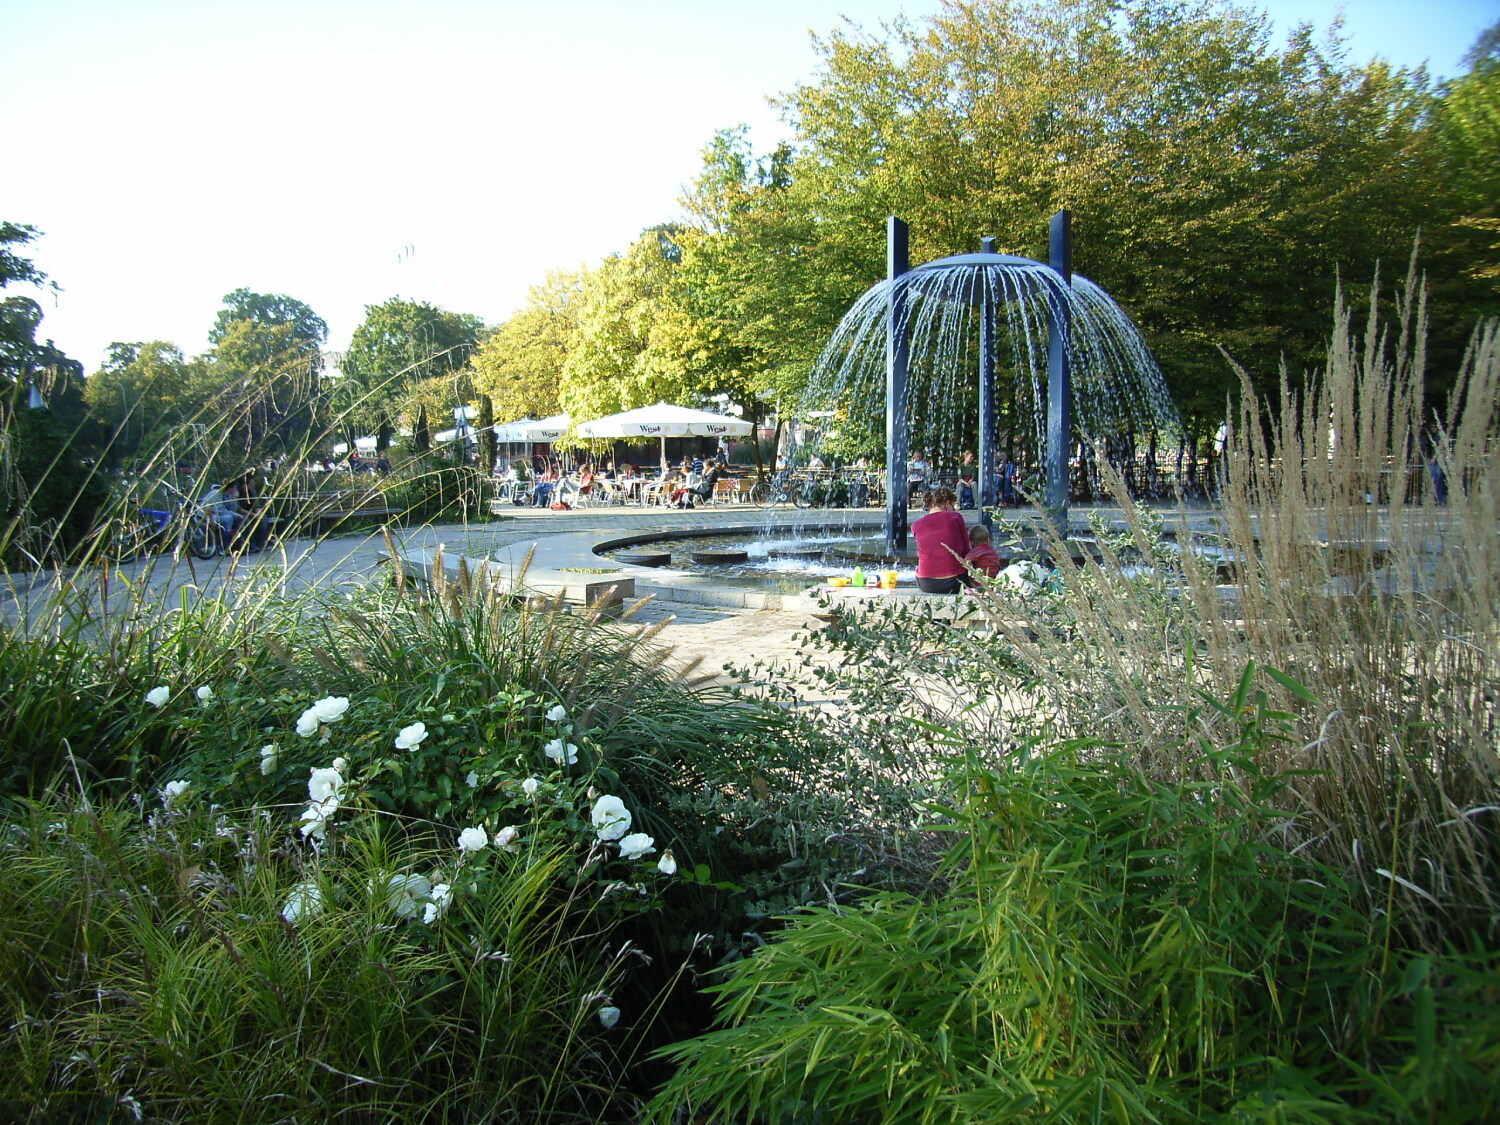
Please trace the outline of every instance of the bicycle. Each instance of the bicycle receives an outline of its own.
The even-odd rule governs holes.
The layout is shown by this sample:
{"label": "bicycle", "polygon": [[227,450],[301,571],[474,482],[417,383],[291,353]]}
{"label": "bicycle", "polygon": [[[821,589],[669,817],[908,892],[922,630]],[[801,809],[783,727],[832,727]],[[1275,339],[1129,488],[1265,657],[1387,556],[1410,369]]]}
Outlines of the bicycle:
{"label": "bicycle", "polygon": [[131,562],[142,555],[163,549],[168,541],[180,542],[196,559],[209,560],[223,552],[225,539],[222,529],[202,506],[165,481],[163,486],[179,498],[175,510],[151,509],[132,501],[111,519],[103,546],[104,556],[117,563]]}
{"label": "bicycle", "polygon": [[775,504],[786,503],[798,508],[808,507],[811,502],[812,481],[800,479],[783,470],[770,481],[760,481],[750,489],[750,501],[759,507]]}

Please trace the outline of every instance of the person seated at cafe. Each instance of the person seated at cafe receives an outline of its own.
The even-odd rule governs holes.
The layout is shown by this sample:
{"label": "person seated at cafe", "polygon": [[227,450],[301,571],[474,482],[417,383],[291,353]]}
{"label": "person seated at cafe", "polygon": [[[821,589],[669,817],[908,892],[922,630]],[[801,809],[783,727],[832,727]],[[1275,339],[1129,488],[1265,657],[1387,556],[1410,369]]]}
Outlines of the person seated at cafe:
{"label": "person seated at cafe", "polygon": [[725,473],[722,465],[714,460],[709,460],[706,470],[697,486],[688,490],[693,496],[705,503],[711,501],[718,481],[725,478]]}
{"label": "person seated at cafe", "polygon": [[533,505],[543,508],[549,504],[560,474],[555,466],[548,465],[537,477],[533,490]]}
{"label": "person seated at cafe", "polygon": [[578,482],[578,490],[580,499],[591,496],[595,486],[596,475],[592,464],[586,462],[580,470]]}
{"label": "person seated at cafe", "polygon": [[[1001,568],[1001,562],[998,555],[992,547],[989,529],[979,522],[970,528],[968,534],[970,548],[963,560],[967,566],[991,579],[997,576]],[[970,586],[978,586],[971,573],[965,577],[965,583]]]}
{"label": "person seated at cafe", "polygon": [[809,457],[808,466],[809,470],[822,470],[826,468],[826,465],[822,458],[814,451]]}

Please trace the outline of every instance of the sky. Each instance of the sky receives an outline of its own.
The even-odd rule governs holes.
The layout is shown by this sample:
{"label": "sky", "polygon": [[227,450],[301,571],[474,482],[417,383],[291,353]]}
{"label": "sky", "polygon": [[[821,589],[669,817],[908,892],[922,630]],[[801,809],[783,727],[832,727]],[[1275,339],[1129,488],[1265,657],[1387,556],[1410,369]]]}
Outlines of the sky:
{"label": "sky", "polygon": [[[169,340],[191,355],[203,351],[223,295],[240,287],[302,299],[330,325],[329,348],[345,348],[366,307],[399,295],[501,323],[550,269],[588,267],[625,248],[648,226],[671,219],[714,131],[746,123],[758,153],[791,135],[767,99],[815,77],[819,59],[810,38],[851,21],[873,31],[900,12],[917,21],[940,10],[940,0],[0,0],[0,133],[7,151],[0,178],[0,217],[44,232],[23,251],[62,289],[56,294],[9,288],[41,299],[46,314],[39,332],[93,372],[112,341]],[[1351,62],[1374,58],[1454,76],[1479,32],[1500,18],[1500,0],[1274,0],[1252,4],[1270,14],[1279,34],[1302,20],[1324,29],[1341,9]]]}

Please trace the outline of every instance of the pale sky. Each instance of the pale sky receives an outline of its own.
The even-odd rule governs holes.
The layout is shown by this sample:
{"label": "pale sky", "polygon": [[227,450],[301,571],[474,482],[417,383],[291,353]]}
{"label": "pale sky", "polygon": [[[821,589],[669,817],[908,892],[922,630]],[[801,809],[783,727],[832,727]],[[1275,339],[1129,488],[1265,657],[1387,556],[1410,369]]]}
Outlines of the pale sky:
{"label": "pale sky", "polygon": [[[807,31],[827,32],[845,14],[868,29],[902,11],[917,19],[939,9],[935,0],[0,0],[0,129],[7,151],[0,179],[0,217],[45,232],[25,251],[63,290],[41,298],[47,312],[39,334],[94,371],[110,341],[170,340],[191,355],[202,351],[223,295],[239,287],[297,297],[329,322],[331,348],[343,348],[369,305],[400,294],[500,323],[551,268],[590,265],[630,244],[643,228],[672,218],[714,130],[747,122],[758,152],[789,135],[765,100],[813,76],[816,60]],[[1303,19],[1322,29],[1342,7],[1352,61],[1377,57],[1451,76],[1481,30],[1500,18],[1500,0],[1278,0],[1266,4],[1280,31]]]}

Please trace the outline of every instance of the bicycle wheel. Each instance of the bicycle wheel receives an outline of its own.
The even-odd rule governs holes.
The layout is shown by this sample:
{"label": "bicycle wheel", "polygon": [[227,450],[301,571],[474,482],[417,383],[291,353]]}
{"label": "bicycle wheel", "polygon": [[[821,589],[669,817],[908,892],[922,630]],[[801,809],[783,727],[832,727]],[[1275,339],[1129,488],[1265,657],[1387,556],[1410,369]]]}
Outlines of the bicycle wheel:
{"label": "bicycle wheel", "polygon": [[815,486],[812,480],[789,484],[787,498],[796,508],[808,508],[812,503],[812,497]]}
{"label": "bicycle wheel", "polygon": [[104,545],[105,557],[117,563],[126,563],[134,560],[144,553],[155,532],[155,524],[139,512],[128,512],[120,515],[113,520],[107,534]]}
{"label": "bicycle wheel", "polygon": [[215,557],[221,552],[223,536],[220,527],[212,521],[202,517],[190,518],[186,531],[185,538],[191,554],[201,560],[207,560]]}
{"label": "bicycle wheel", "polygon": [[754,485],[749,492],[749,501],[759,507],[763,507],[770,501],[772,494],[771,486],[766,482],[762,481]]}

